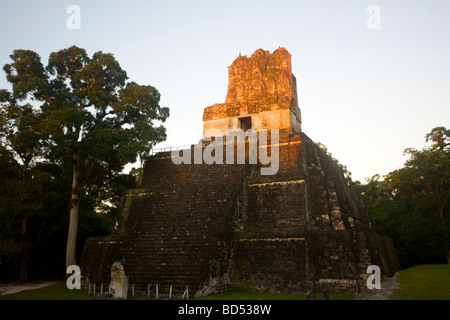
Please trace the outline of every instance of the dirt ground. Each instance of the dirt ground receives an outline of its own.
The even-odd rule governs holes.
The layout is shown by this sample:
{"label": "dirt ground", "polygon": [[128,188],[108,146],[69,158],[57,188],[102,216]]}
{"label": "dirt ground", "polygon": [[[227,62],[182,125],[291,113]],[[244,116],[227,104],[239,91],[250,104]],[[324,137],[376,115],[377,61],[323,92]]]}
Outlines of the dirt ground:
{"label": "dirt ground", "polygon": [[5,284],[0,284],[0,295],[4,295],[16,293],[21,291],[35,289],[40,288],[57,283],[59,281],[46,281],[44,282],[31,282],[24,285],[23,285],[19,283],[14,283],[3,285]]}
{"label": "dirt ground", "polygon": [[381,280],[381,289],[366,289],[353,298],[353,300],[387,300],[394,292],[394,290],[399,289],[399,284],[396,279],[398,272],[392,277],[386,277]]}

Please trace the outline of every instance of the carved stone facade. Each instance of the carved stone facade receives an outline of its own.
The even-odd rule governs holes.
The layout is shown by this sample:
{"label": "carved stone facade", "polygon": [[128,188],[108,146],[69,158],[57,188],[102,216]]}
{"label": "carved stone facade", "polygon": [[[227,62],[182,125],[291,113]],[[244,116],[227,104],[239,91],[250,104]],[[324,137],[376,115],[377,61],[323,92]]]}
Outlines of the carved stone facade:
{"label": "carved stone facade", "polygon": [[203,116],[204,128],[204,136],[209,133],[225,135],[227,130],[243,129],[245,131],[250,128],[257,131],[261,129],[291,129],[296,132],[301,132],[301,116],[298,104],[296,79],[291,70],[291,55],[283,48],[278,48],[272,54],[259,48],[249,59],[245,56],[239,56],[228,69],[229,75],[228,93],[224,104],[218,104],[205,108]]}

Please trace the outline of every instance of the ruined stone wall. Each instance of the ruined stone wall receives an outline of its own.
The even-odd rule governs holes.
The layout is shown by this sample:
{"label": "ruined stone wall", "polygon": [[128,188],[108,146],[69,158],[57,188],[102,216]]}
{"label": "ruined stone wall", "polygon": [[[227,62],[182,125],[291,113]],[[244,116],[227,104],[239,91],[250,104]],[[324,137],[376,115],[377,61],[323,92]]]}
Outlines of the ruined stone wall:
{"label": "ruined stone wall", "polygon": [[205,108],[203,116],[204,126],[204,133],[213,128],[225,135],[227,129],[239,129],[238,118],[252,116],[252,126],[255,130],[266,129],[284,129],[291,128],[296,132],[301,132],[301,116],[298,104],[296,79],[291,70],[291,55],[283,48],[279,48],[271,54],[259,48],[251,57],[239,56],[229,68],[229,82],[225,104],[218,104]]}
{"label": "ruined stone wall", "polygon": [[[293,117],[293,112],[289,109],[282,109],[278,110],[274,110],[264,111],[257,113],[245,114],[245,118],[251,116],[252,126],[255,130],[272,128],[283,129],[291,129],[291,117]],[[225,135],[227,130],[233,130],[241,129],[239,125],[239,119],[244,117],[241,114],[240,116],[224,118],[219,118],[205,121],[203,131],[204,129],[204,137],[218,135]]]}
{"label": "ruined stone wall", "polygon": [[[260,175],[260,164],[253,165],[245,164],[187,164],[175,165],[168,153],[159,154],[147,160],[141,189],[127,191],[123,202],[118,228],[112,237],[88,239],[83,253],[82,272],[91,282],[109,282],[109,266],[116,260],[126,260],[130,274],[130,282],[145,287],[149,283],[167,287],[173,285],[182,288],[187,285],[199,296],[234,288],[247,290],[291,293],[325,289],[332,292],[357,292],[365,283],[367,267],[372,264],[380,265],[386,275],[396,268],[389,253],[391,245],[373,231],[370,218],[346,184],[343,174],[333,160],[326,155],[304,134],[290,135],[286,129],[280,132],[279,151],[279,171],[274,175]],[[224,163],[227,150],[224,145]]]}
{"label": "ruined stone wall", "polygon": [[290,138],[282,138],[279,148],[280,168],[276,175],[260,176],[257,171],[248,179],[245,190],[244,215],[239,228],[235,232],[233,267],[231,279],[231,287],[239,289],[267,292],[306,292],[312,287],[308,275],[308,269],[309,265],[307,248],[308,230],[308,220],[305,177],[303,167],[302,145],[298,137]]}
{"label": "ruined stone wall", "polygon": [[[187,285],[198,297],[231,288],[255,291],[304,293],[311,290],[327,290],[333,292],[358,292],[365,284],[367,266],[374,264],[379,265],[385,275],[391,275],[398,268],[392,242],[374,232],[373,223],[367,211],[351,191],[339,166],[301,131],[301,118],[298,106],[296,81],[291,72],[290,55],[283,47],[272,52],[257,50],[250,58],[239,56],[229,68],[229,86],[225,103],[205,108],[203,117],[205,137],[210,128],[223,135],[227,129],[239,129],[240,118],[252,116],[252,129],[279,129],[278,144],[270,136],[265,147],[269,155],[278,147],[278,171],[271,175],[262,175],[260,169],[268,164],[249,164],[248,138],[246,144],[246,164],[194,164],[193,146],[190,164],[174,165],[170,153],[161,153],[146,160],[141,189],[127,191],[122,202],[117,229],[110,237],[87,239],[82,258],[82,274],[88,282],[109,283],[110,267],[115,260],[125,260],[128,266],[130,283],[146,288],[148,284],[183,288]],[[205,151],[209,139],[204,139],[199,150]],[[226,145],[223,145],[223,163],[226,163]]]}
{"label": "ruined stone wall", "polygon": [[293,93],[293,86],[291,68],[291,55],[283,48],[279,48],[271,54],[267,51],[260,49],[256,50],[250,58],[243,56],[239,56],[228,69],[229,73],[229,79],[228,90],[225,103],[228,104],[250,103],[255,101],[259,101],[264,99],[268,101],[277,101],[281,102],[289,107],[292,99],[294,98]]}
{"label": "ruined stone wall", "polygon": [[395,263],[395,256],[387,254],[394,251],[391,244],[374,232],[370,216],[350,189],[339,166],[305,135],[301,134],[291,137],[285,135],[280,144],[280,170],[275,176],[259,176],[255,174],[248,179],[244,199],[244,216],[240,228],[235,231],[233,266],[231,280],[231,287],[251,290],[277,292],[306,292],[310,290],[326,290],[334,292],[357,292],[363,287],[368,276],[365,269],[372,264],[380,265],[384,275],[391,275],[399,268]]}
{"label": "ruined stone wall", "polygon": [[391,276],[399,269],[395,255],[389,255],[387,251],[394,252],[392,243],[385,239],[377,241],[384,238],[375,233],[372,219],[360,199],[356,198],[346,181],[341,168],[304,134],[302,134],[305,145],[305,157],[308,169],[308,192],[311,216],[311,234],[312,252],[311,261],[317,287],[340,289],[344,291],[350,291],[354,288],[359,289],[364,286],[368,275],[365,271],[370,264],[379,265],[384,275]]}
{"label": "ruined stone wall", "polygon": [[179,289],[189,286],[191,295],[210,293],[221,289],[222,278],[227,277],[231,259],[231,245],[233,217],[239,206],[239,195],[242,191],[246,165],[208,165],[204,164],[178,165],[173,164],[168,153],[162,153],[147,160],[141,189],[129,190],[125,195],[117,229],[111,237],[95,238],[87,239],[82,258],[82,273],[88,282],[108,283],[110,277],[109,268],[115,260],[125,260],[129,268],[129,283],[145,289],[149,283],[167,289],[171,285]]}

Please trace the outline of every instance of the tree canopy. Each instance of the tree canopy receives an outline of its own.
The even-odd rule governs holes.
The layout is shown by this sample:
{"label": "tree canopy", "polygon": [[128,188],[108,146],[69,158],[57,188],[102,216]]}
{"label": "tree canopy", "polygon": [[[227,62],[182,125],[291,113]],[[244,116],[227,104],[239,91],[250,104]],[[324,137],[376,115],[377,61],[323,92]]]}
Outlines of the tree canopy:
{"label": "tree canopy", "polygon": [[403,167],[388,174],[383,179],[378,174],[368,180],[366,185],[359,186],[360,193],[373,217],[378,231],[392,237],[397,248],[400,260],[404,267],[420,263],[450,263],[450,170],[450,131],[444,127],[436,127],[424,137],[429,144],[421,150],[409,148],[404,151],[408,158]]}
{"label": "tree canopy", "polygon": [[[66,252],[66,266],[76,264],[76,237],[78,229],[78,213],[80,206],[81,196],[86,194],[86,188],[109,183],[118,177],[126,164],[147,157],[154,144],[165,140],[166,135],[163,123],[169,115],[169,108],[159,106],[160,94],[157,89],[149,85],[140,85],[134,82],[127,82],[128,77],[112,54],[99,51],[89,57],[84,49],[74,46],[50,54],[47,66],[43,65],[38,54],[30,50],[15,50],[10,56],[12,63],[4,65],[7,80],[12,84],[12,91],[0,90],[1,138],[4,161],[15,162],[11,159],[21,159],[15,166],[19,166],[23,173],[16,178],[29,181],[35,178],[30,171],[40,163],[47,162],[58,166],[68,180],[70,218]],[[26,171],[30,177],[26,178]]]}

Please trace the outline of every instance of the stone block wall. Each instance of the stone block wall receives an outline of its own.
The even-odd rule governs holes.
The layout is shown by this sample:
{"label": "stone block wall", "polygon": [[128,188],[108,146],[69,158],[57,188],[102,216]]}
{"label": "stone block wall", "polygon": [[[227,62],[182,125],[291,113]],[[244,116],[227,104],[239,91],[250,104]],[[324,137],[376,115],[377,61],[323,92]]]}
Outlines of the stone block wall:
{"label": "stone block wall", "polygon": [[[335,292],[356,292],[365,284],[366,270],[369,265],[378,264],[385,275],[392,275],[398,265],[391,241],[376,234],[369,214],[349,188],[340,167],[301,131],[301,118],[298,104],[296,79],[291,71],[291,55],[282,47],[272,53],[259,49],[251,57],[239,56],[229,68],[229,85],[225,103],[205,108],[203,116],[205,138],[210,128],[223,136],[228,129],[239,129],[239,123],[248,127],[249,122],[239,118],[251,116],[251,129],[279,129],[278,143],[270,136],[265,147],[270,155],[278,148],[278,171],[271,175],[263,175],[259,169],[273,165],[249,164],[248,137],[246,141],[246,164],[194,164],[195,152],[191,153],[191,164],[174,164],[170,153],[160,153],[146,160],[141,189],[127,191],[122,202],[116,230],[110,237],[87,239],[83,253],[81,267],[86,282],[109,283],[111,265],[118,260],[126,260],[129,272],[129,283],[145,289],[148,284],[184,288],[189,285],[190,292],[199,296],[234,288],[257,291],[284,292],[304,292],[322,289]],[[191,151],[196,150],[204,151],[210,139],[204,139],[198,149],[191,147]],[[226,145],[223,145],[223,163],[226,163]]]}
{"label": "stone block wall", "polygon": [[391,243],[375,233],[369,215],[351,192],[338,166],[304,134],[292,134],[281,130],[279,144],[279,171],[274,175],[261,175],[259,169],[262,164],[254,165],[247,164],[174,164],[169,153],[161,153],[146,160],[142,188],[128,191],[123,200],[117,229],[112,236],[88,239],[83,253],[82,274],[91,282],[109,282],[109,267],[117,260],[125,260],[128,265],[130,282],[145,288],[148,284],[171,285],[183,288],[188,285],[191,291],[200,296],[233,288],[257,291],[282,292],[305,292],[315,289],[336,292],[357,292],[365,283],[367,267],[372,264],[380,265],[384,274],[391,274],[396,266]]}
{"label": "stone block wall", "polygon": [[109,237],[87,239],[82,258],[82,273],[88,282],[109,283],[109,268],[115,260],[125,260],[129,267],[129,282],[144,288],[149,284],[165,287],[172,285],[182,289],[189,285],[191,294],[208,288],[210,282],[216,284],[213,290],[219,290],[221,280],[227,273],[230,266],[231,245],[233,217],[238,209],[239,193],[242,191],[246,165],[236,165],[232,167],[226,165],[177,165],[173,164],[167,152],[147,159],[142,188],[128,191],[124,198],[117,229],[113,235]]}
{"label": "stone block wall", "polygon": [[398,270],[394,255],[388,253],[393,251],[393,246],[376,234],[369,214],[353,194],[348,185],[339,166],[309,139],[304,133],[295,136],[282,135],[280,142],[280,170],[275,176],[260,176],[256,174],[249,178],[245,189],[244,216],[241,226],[235,233],[233,268],[231,279],[231,287],[274,292],[306,292],[310,290],[327,290],[333,292],[358,292],[365,284],[367,267],[372,264],[380,265],[384,275],[392,275],[393,270]]}
{"label": "stone block wall", "polygon": [[265,129],[292,129],[296,132],[301,132],[301,115],[298,103],[296,78],[291,71],[291,56],[285,48],[280,48],[271,53],[261,49],[257,50],[249,57],[239,55],[228,69],[229,77],[228,91],[224,104],[218,104],[205,108],[203,113],[204,133],[212,129],[218,130],[224,136],[227,129],[239,129],[239,117],[252,117],[252,128],[256,130]]}

